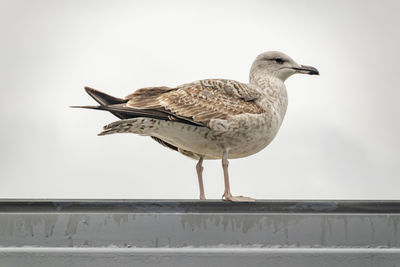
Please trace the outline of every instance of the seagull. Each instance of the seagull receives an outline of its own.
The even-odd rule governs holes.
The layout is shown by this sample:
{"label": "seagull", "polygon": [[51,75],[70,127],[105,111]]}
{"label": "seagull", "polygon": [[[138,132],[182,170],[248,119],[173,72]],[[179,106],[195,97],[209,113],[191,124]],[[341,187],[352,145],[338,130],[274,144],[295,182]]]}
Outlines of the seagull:
{"label": "seagull", "polygon": [[286,88],[284,83],[287,78],[296,73],[319,75],[318,70],[314,67],[297,64],[294,60],[282,52],[270,51],[258,55],[251,66],[249,84],[227,79],[206,79],[184,84],[176,87],[151,87],[139,89],[124,98],[118,98],[85,86],[86,92],[100,105],[96,106],[72,106],[76,107],[108,111],[120,119],[105,126],[103,130],[98,135],[102,136],[117,133],[132,133],[144,136],[149,136],[160,144],[198,161],[196,165],[200,194],[200,199],[205,199],[205,195],[203,183],[203,160],[221,159],[224,177],[224,192],[222,198],[229,201],[254,201],[253,197],[233,196],[230,189],[228,169],[228,159],[233,159],[247,157],[264,149],[275,137],[282,123],[287,109],[288,101]]}

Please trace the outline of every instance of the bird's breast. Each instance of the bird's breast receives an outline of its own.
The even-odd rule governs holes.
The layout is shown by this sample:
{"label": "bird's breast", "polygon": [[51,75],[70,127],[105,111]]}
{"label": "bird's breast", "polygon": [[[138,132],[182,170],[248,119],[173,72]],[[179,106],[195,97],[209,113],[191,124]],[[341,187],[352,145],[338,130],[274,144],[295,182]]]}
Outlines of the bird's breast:
{"label": "bird's breast", "polygon": [[280,127],[282,122],[281,118],[279,114],[272,115],[267,113],[262,115],[255,118],[248,118],[248,121],[240,123],[238,124],[243,124],[235,130],[224,136],[224,146],[228,149],[229,153],[228,152],[229,158],[237,158],[246,157],[256,153],[260,151],[270,144],[276,135]]}

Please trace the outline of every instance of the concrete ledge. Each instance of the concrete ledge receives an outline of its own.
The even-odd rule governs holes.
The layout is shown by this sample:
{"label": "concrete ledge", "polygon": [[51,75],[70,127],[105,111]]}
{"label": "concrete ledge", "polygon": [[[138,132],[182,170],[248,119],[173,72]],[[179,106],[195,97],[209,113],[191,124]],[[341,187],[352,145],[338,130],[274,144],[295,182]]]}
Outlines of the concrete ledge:
{"label": "concrete ledge", "polygon": [[245,213],[349,213],[353,214],[364,213],[381,213],[400,214],[400,201],[392,200],[381,201],[357,200],[258,200],[255,202],[240,202],[234,203],[221,200],[207,200],[203,201],[193,200],[122,200],[115,199],[105,200],[98,199],[77,200],[50,199],[36,200],[28,199],[24,200],[14,199],[0,199],[0,212],[75,212],[99,212],[118,213],[122,212],[137,213]]}
{"label": "concrete ledge", "polygon": [[221,201],[160,200],[1,200],[0,205],[0,266],[231,266],[309,266],[400,266],[400,202],[396,201],[259,201],[252,203],[233,203]]}

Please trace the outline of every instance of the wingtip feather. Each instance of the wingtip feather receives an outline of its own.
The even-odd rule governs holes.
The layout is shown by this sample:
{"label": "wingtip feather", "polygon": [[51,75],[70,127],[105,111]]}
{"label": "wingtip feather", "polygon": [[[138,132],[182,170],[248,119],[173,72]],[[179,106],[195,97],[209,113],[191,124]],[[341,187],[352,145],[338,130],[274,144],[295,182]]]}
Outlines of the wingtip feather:
{"label": "wingtip feather", "polygon": [[96,89],[86,86],[84,88],[87,93],[89,94],[89,92],[91,92],[98,91]]}
{"label": "wingtip feather", "polygon": [[101,109],[101,107],[99,106],[91,106],[87,105],[85,106],[68,106],[71,108],[77,108],[92,109]]}

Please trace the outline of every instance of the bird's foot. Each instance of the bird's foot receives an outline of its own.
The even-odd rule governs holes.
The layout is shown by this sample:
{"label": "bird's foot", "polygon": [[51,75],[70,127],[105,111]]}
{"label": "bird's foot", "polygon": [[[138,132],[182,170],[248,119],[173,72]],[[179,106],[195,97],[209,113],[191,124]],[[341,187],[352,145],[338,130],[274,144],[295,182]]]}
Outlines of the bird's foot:
{"label": "bird's foot", "polygon": [[243,196],[233,196],[230,194],[224,194],[223,197],[225,200],[235,202],[254,202],[255,200],[254,198]]}
{"label": "bird's foot", "polygon": [[200,195],[200,200],[206,200],[206,199],[205,195]]}

